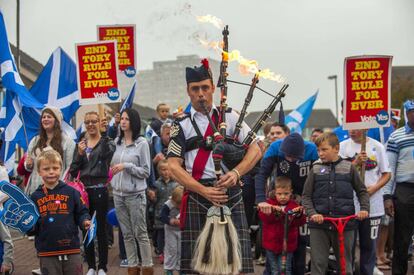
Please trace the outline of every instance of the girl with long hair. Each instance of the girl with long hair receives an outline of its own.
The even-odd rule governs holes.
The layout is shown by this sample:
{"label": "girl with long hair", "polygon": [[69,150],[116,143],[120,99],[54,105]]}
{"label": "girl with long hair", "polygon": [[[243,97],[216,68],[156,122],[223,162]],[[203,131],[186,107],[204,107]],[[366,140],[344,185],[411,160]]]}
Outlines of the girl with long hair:
{"label": "girl with long hair", "polygon": [[120,135],[115,141],[116,145],[116,149],[112,159],[111,166],[112,172],[114,176],[111,182],[113,188],[114,202],[118,220],[123,234],[128,263],[128,275],[135,275],[141,274],[141,267],[139,265],[136,241],[139,243],[139,249],[142,260],[142,275],[152,275],[154,271],[153,266],[150,243],[148,236],[146,222],[146,179],[149,177],[151,164],[149,145],[145,138],[140,136],[141,126],[141,120],[137,111],[133,109],[126,109],[121,113],[120,131]]}
{"label": "girl with long hair", "polygon": [[45,148],[52,148],[60,154],[63,162],[61,178],[63,179],[63,175],[72,162],[75,145],[74,141],[65,135],[62,131],[61,125],[63,118],[63,116],[60,110],[54,107],[49,106],[42,109],[39,134],[32,139],[29,144],[27,156],[24,165],[26,170],[32,173],[31,174],[26,189],[26,193],[30,195],[40,186],[42,181],[37,172],[36,159]]}

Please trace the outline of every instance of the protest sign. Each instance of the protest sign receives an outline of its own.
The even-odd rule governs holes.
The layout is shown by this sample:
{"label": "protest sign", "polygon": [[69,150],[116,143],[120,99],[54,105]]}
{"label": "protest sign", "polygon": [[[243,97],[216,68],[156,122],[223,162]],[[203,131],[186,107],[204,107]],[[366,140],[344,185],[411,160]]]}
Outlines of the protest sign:
{"label": "protest sign", "polygon": [[80,104],[83,105],[88,104],[109,103],[120,102],[121,99],[118,87],[117,64],[117,58],[116,41],[102,41],[100,42],[84,43],[76,45],[76,51],[78,70],[78,85],[80,93]]}
{"label": "protest sign", "polygon": [[344,64],[344,112],[343,129],[347,130],[354,129],[365,129],[382,127],[386,127],[390,125],[391,83],[391,68],[392,56],[356,56],[346,58]]}
{"label": "protest sign", "polygon": [[135,42],[135,25],[111,25],[107,26],[97,26],[98,30],[98,40],[102,41],[109,40],[117,40],[118,62],[118,69],[124,72],[127,77],[134,77],[136,73],[136,65]]}

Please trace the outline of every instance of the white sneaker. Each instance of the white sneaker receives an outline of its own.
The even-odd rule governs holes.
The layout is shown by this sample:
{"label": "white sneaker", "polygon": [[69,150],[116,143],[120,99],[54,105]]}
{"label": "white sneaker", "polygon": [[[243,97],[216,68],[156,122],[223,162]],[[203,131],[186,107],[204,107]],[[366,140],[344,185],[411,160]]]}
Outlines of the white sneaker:
{"label": "white sneaker", "polygon": [[96,271],[95,270],[91,268],[91,270],[90,268],[86,274],[87,275],[96,275]]}
{"label": "white sneaker", "polygon": [[35,275],[42,275],[40,268],[32,270],[32,274]]}
{"label": "white sneaker", "polygon": [[374,265],[373,275],[383,275],[385,274],[381,271],[375,266]]}
{"label": "white sneaker", "polygon": [[98,273],[96,274],[99,275],[106,275],[106,273],[103,269],[99,269]]}

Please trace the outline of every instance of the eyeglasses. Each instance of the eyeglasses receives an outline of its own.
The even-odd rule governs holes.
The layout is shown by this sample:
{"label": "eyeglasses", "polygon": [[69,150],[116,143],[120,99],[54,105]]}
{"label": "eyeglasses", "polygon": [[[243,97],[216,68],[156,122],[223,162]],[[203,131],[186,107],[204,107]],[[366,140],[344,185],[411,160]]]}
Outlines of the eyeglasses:
{"label": "eyeglasses", "polygon": [[99,123],[98,122],[98,120],[90,120],[88,121],[84,121],[85,126],[86,125]]}
{"label": "eyeglasses", "polygon": [[203,85],[199,86],[193,86],[189,89],[193,92],[198,92],[200,89],[205,92],[206,90],[207,92],[210,88],[210,86],[208,85]]}

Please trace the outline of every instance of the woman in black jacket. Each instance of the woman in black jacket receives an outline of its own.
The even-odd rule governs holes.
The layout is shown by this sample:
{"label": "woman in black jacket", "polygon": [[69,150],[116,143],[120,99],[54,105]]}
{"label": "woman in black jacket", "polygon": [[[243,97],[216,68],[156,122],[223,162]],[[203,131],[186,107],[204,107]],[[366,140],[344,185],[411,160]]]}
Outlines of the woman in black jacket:
{"label": "woman in black jacket", "polygon": [[108,181],[109,165],[115,150],[115,146],[112,140],[106,136],[106,128],[101,134],[100,119],[98,113],[94,112],[89,112],[85,114],[84,123],[86,127],[86,132],[77,145],[73,161],[70,168],[70,174],[74,177],[80,175],[80,179],[85,186],[89,200],[89,210],[91,217],[96,210],[97,233],[99,257],[98,272],[96,268],[94,242],[90,243],[85,249],[88,266],[88,271],[87,275],[94,274],[105,275],[107,270],[108,246],[108,237],[106,231],[106,215],[108,211],[108,191],[107,187]]}

